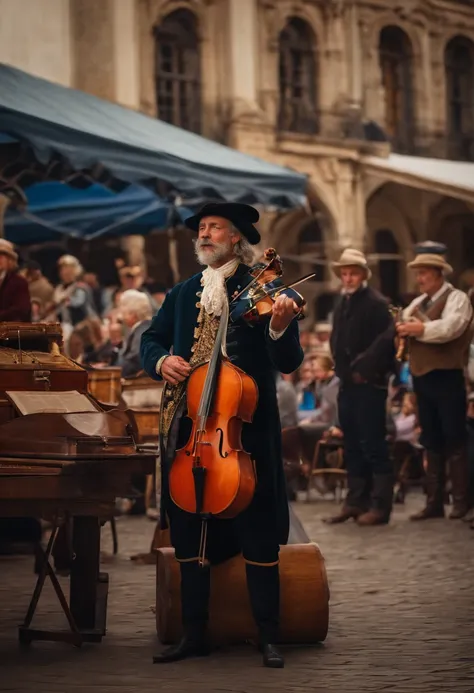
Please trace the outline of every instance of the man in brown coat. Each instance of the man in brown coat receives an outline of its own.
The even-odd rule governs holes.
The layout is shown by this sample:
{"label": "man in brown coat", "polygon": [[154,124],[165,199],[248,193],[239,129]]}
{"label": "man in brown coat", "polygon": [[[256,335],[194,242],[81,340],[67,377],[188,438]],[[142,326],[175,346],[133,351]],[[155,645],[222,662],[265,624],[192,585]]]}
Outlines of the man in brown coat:
{"label": "man in brown coat", "polygon": [[0,322],[31,322],[31,304],[28,284],[26,280],[17,273],[17,264],[18,256],[10,242],[0,238]]}

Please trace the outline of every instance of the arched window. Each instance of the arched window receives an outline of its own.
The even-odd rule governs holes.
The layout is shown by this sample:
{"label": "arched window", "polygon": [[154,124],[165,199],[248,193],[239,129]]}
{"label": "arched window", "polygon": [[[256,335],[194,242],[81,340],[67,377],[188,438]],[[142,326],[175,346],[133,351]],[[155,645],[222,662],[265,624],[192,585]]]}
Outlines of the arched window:
{"label": "arched window", "polygon": [[413,52],[409,37],[397,26],[388,26],[381,30],[379,46],[379,57],[382,75],[382,79],[385,95],[385,124],[387,132],[391,138],[394,148],[401,152],[409,153],[413,151],[414,135],[413,75]]}
{"label": "arched window", "polygon": [[302,257],[301,261],[305,263],[305,256],[309,256],[320,261],[316,263],[311,262],[311,259],[306,261],[313,267],[308,272],[315,272],[316,276],[310,281],[319,282],[324,281],[325,259],[325,252],[323,240],[323,235],[321,227],[317,219],[313,218],[306,222],[304,224],[300,230],[298,238],[298,254]]}
{"label": "arched window", "polygon": [[383,257],[379,259],[379,267],[380,289],[381,293],[388,298],[395,304],[399,304],[400,278],[400,258],[398,257],[400,252],[399,246],[391,230],[384,229],[376,232],[375,237],[375,250],[377,254],[384,256],[394,256],[392,257]]}
{"label": "arched window", "polygon": [[473,159],[474,149],[472,149],[474,130],[474,43],[466,38],[459,36],[452,39],[447,45],[445,51],[446,90],[447,102],[447,121],[449,145],[449,156],[456,159]]}
{"label": "arched window", "polygon": [[156,64],[156,89],[158,114],[159,118],[174,125],[197,133],[201,132],[201,101],[200,56],[196,17],[193,13],[186,10],[178,10],[168,15],[159,26],[155,28]]}
{"label": "arched window", "polygon": [[279,130],[303,133],[314,134],[318,132],[317,93],[317,66],[315,38],[311,28],[304,20],[295,17],[290,19],[280,34],[279,41],[279,86],[280,96],[278,126]]}

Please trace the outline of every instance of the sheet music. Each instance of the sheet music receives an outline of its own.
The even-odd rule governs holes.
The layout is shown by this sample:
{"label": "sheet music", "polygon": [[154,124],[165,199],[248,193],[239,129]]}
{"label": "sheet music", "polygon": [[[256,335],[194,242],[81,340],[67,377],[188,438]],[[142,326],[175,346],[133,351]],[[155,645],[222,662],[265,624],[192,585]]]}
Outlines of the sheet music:
{"label": "sheet music", "polygon": [[7,391],[6,394],[21,414],[25,415],[39,413],[62,413],[95,412],[99,410],[93,403],[86,395],[77,391],[62,391],[49,392],[45,391],[41,392],[35,391]]}

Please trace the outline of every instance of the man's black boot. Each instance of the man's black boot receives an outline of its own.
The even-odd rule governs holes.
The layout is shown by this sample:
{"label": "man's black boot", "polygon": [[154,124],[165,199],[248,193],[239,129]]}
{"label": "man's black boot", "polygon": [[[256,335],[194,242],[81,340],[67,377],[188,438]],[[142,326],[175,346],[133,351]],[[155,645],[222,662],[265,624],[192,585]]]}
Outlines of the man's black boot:
{"label": "man's black boot", "polygon": [[161,653],[153,657],[153,663],[168,663],[178,661],[190,657],[195,657],[206,656],[210,654],[210,645],[207,633],[206,624],[197,623],[190,626],[185,627],[183,636],[180,642],[166,649]]}
{"label": "man's black boot", "polygon": [[351,519],[356,520],[362,515],[368,511],[370,500],[369,485],[367,480],[362,477],[355,477],[351,475],[348,478],[348,493],[343,506],[337,514],[323,519],[326,524],[337,524],[345,522]]}
{"label": "man's black boot", "polygon": [[415,521],[420,521],[428,519],[444,517],[444,500],[445,464],[443,455],[428,450],[427,455],[427,460],[428,464],[426,474],[426,506],[422,510],[415,514],[410,516],[410,520]]}
{"label": "man's black boot", "polygon": [[207,633],[208,611],[210,588],[210,571],[209,566],[201,567],[197,561],[180,562],[181,586],[181,598],[183,625],[183,636],[179,643],[166,649],[161,653],[153,657],[153,663],[163,663],[181,660],[188,657],[209,655],[210,649],[209,641]]}
{"label": "man's black boot", "polygon": [[246,563],[247,582],[253,615],[259,630],[259,639],[258,646],[263,655],[263,665],[271,668],[284,668],[284,659],[276,647],[279,617],[279,598],[280,590],[278,565],[257,565]]}

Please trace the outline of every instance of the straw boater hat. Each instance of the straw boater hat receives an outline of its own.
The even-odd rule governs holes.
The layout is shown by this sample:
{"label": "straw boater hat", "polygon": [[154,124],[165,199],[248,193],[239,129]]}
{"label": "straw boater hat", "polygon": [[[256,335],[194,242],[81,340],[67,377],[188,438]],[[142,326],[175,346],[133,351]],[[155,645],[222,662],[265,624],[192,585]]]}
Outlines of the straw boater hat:
{"label": "straw boater hat", "polygon": [[361,251],[349,248],[344,250],[338,262],[332,263],[332,268],[336,276],[340,277],[340,272],[341,268],[351,266],[357,266],[362,268],[366,273],[367,281],[372,275],[371,271],[368,266],[367,259]]}
{"label": "straw boater hat", "polygon": [[16,262],[18,259],[18,254],[14,250],[13,244],[5,239],[0,238],[0,253],[7,256]]}
{"label": "straw boater hat", "polygon": [[427,267],[440,269],[445,275],[454,273],[451,265],[446,261],[445,256],[447,252],[447,248],[444,244],[428,241],[418,244],[415,248],[415,259],[408,264],[408,268],[413,269],[425,268]]}

